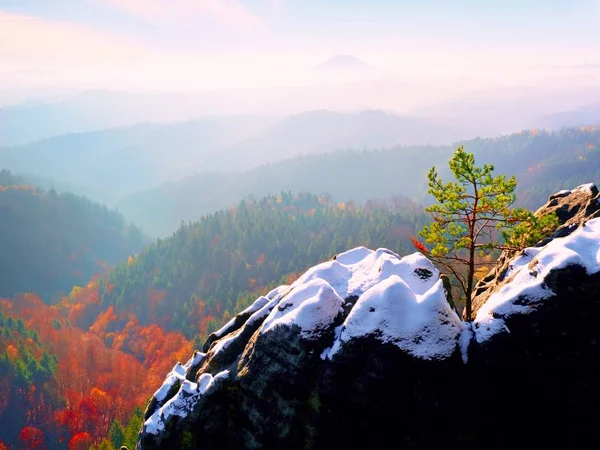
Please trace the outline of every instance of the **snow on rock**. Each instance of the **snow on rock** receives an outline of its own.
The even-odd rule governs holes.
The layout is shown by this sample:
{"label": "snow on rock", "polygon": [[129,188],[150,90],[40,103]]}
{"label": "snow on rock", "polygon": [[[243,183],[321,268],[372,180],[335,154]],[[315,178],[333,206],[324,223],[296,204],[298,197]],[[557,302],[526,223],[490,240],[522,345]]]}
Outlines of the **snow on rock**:
{"label": "snow on rock", "polygon": [[330,326],[334,320],[342,311],[343,300],[326,281],[318,278],[309,281],[290,292],[271,312],[262,325],[261,332],[266,333],[278,326],[285,325],[290,326],[294,324],[300,327],[305,338],[315,337]]}
{"label": "snow on rock", "polygon": [[275,288],[268,293],[265,297],[270,300],[272,300],[276,298],[281,298],[289,288],[289,286],[287,285],[282,285],[276,288]]}
{"label": "snow on rock", "polygon": [[523,254],[513,260],[505,276],[509,281],[496,292],[492,294],[479,310],[474,321],[474,331],[477,342],[485,342],[498,333],[506,330],[503,318],[516,314],[528,314],[536,309],[536,304],[552,297],[555,293],[543,282],[550,272],[571,265],[576,265],[584,267],[589,275],[600,271],[600,217],[589,221],[566,237],[553,239],[546,246],[525,249]]}
{"label": "snow on rock", "polygon": [[[394,344],[411,355],[426,359],[449,357],[456,350],[457,338],[462,329],[462,323],[457,315],[450,307],[445,297],[442,281],[438,280],[430,289],[421,294],[416,293],[406,281],[395,273],[383,281],[367,290],[359,299],[344,322],[341,334],[327,357],[331,359],[347,341],[363,336],[373,336],[382,342]],[[422,283],[416,283],[417,287],[422,287]]]}
{"label": "snow on rock", "polygon": [[200,351],[195,351],[193,355],[186,363],[183,367],[186,371],[193,367],[197,367],[205,358],[206,357],[206,353],[198,352]]}
{"label": "snow on rock", "polygon": [[213,376],[209,373],[204,373],[199,377],[198,382],[198,387],[200,394],[204,394],[208,388],[213,382]]}
{"label": "snow on rock", "polygon": [[470,344],[473,338],[473,334],[472,327],[471,323],[467,322],[464,322],[462,328],[459,340],[460,349],[463,363],[468,363],[468,352]]}
{"label": "snow on rock", "polygon": [[563,197],[568,195],[572,193],[572,191],[570,190],[561,190],[551,196],[553,197]]}
{"label": "snow on rock", "polygon": [[172,388],[175,384],[184,380],[185,378],[185,367],[178,362],[169,373],[166,377],[165,380],[159,389],[154,393],[153,397],[159,402],[164,401],[167,395]]}
{"label": "snow on rock", "polygon": [[588,183],[579,186],[574,190],[587,191],[591,192],[595,188],[595,184],[593,183]]}
{"label": "snow on rock", "polygon": [[183,418],[187,416],[197,401],[198,397],[207,394],[217,381],[228,378],[230,372],[226,370],[219,373],[214,376],[206,372],[200,376],[197,384],[188,380],[184,380],[175,396],[170,399],[160,408],[155,411],[144,423],[144,430],[149,433],[156,434],[164,430],[164,423],[172,416],[177,416]]}
{"label": "snow on rock", "polygon": [[345,299],[352,296],[359,296],[373,286],[395,274],[401,276],[414,292],[423,293],[433,286],[439,277],[439,273],[428,259],[419,253],[401,257],[387,249],[370,250],[363,247],[359,247],[340,254],[333,260],[317,265],[310,269],[291,285],[292,289],[302,285],[313,279],[322,279],[326,281],[333,287],[340,297]]}
{"label": "snow on rock", "polygon": [[168,401],[160,408],[153,413],[151,417],[144,422],[144,428],[148,433],[156,434],[164,429],[164,422],[172,416],[186,417],[193,406],[196,402],[196,397],[205,392],[199,392],[199,385],[188,380],[184,380],[180,388],[176,395]]}
{"label": "snow on rock", "polygon": [[[264,322],[261,329],[263,333],[269,332],[277,326],[297,324],[302,330],[304,337],[314,336],[330,326],[341,312],[345,300],[352,297],[360,297],[368,291],[393,277],[403,283],[407,290],[413,297],[413,303],[424,302],[426,297],[419,297],[418,302],[415,296],[422,296],[436,287],[430,296],[443,299],[443,303],[447,305],[443,291],[438,287],[439,273],[430,261],[419,253],[401,257],[387,249],[370,250],[363,247],[358,247],[336,256],[333,260],[317,265],[310,269],[291,285]],[[381,301],[390,302],[393,294]],[[400,310],[393,313],[403,314],[408,311]],[[390,340],[398,341],[398,339],[390,336]],[[429,354],[424,349],[423,354]]]}
{"label": "snow on rock", "polygon": [[[266,296],[262,296],[255,300],[252,305],[251,305],[240,313],[238,315],[250,315],[259,310],[268,303],[272,298],[277,296],[284,286],[280,286],[272,291]],[[216,338],[220,338],[225,335],[229,333],[234,326],[237,317],[234,317],[222,327],[218,330],[213,333]]]}
{"label": "snow on rock", "polygon": [[236,339],[237,337],[236,333],[231,335],[217,341],[210,351],[212,354],[216,354],[230,346]]}
{"label": "snow on rock", "polygon": [[430,261],[419,253],[401,257],[387,249],[369,250],[362,246],[341,254],[334,259],[311,268],[290,287],[291,291],[273,309],[262,325],[261,332],[266,333],[281,325],[299,325],[305,338],[317,336],[330,327],[341,312],[344,299],[354,297],[358,299],[341,327],[336,328],[336,338],[331,347],[321,354],[322,359],[332,358],[346,342],[357,337],[371,335],[383,342],[391,343],[413,355],[427,359],[447,357],[455,350],[458,336],[462,329],[462,322],[447,302],[439,273]]}
{"label": "snow on rock", "polygon": [[245,325],[247,326],[251,326],[258,321],[263,319],[268,316],[274,307],[279,302],[279,298],[274,298],[267,303],[260,309],[252,314],[248,319]]}

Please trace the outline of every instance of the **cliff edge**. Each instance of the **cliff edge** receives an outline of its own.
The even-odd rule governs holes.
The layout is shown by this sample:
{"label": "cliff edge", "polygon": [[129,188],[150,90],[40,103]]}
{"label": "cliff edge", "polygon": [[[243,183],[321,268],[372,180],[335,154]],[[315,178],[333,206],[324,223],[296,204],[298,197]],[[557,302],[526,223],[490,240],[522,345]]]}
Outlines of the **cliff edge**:
{"label": "cliff edge", "polygon": [[387,249],[354,248],[312,268],[290,286],[282,286],[265,295],[208,338],[202,351],[196,351],[185,365],[176,364],[148,405],[137,449],[197,449],[276,448],[297,449],[386,447],[391,448],[456,448],[495,449],[576,447],[600,442],[595,429],[600,392],[596,366],[600,368],[600,223],[597,187],[588,185],[553,195],[542,211],[556,211],[562,224],[550,238],[517,254],[503,254],[494,270],[476,287],[474,322],[463,322],[448,302],[439,271],[420,252],[402,257]]}

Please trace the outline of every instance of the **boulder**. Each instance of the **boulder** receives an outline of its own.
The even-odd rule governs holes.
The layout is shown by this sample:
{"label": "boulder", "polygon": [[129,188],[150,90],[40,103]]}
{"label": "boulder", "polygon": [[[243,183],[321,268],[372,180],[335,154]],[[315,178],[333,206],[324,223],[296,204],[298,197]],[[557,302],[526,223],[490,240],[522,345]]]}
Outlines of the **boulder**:
{"label": "boulder", "polygon": [[312,268],[291,285],[275,289],[246,309],[209,338],[202,352],[196,352],[185,365],[176,365],[148,406],[136,449],[255,449],[390,448],[405,449],[428,448],[513,449],[593,447],[600,444],[595,428],[600,391],[596,366],[600,368],[600,220],[598,216],[598,189],[589,185],[555,194],[539,212],[556,211],[562,224],[550,238],[518,254],[503,254],[496,269],[478,286],[473,323],[462,322],[448,298],[443,279],[432,263],[419,253],[402,257],[386,249],[356,248]]}

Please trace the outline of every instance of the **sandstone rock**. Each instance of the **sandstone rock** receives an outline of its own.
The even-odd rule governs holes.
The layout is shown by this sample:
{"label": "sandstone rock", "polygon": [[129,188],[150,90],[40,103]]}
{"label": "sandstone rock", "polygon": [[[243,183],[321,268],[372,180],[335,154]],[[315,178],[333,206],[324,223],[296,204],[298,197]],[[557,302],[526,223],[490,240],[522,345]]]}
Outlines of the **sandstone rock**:
{"label": "sandstone rock", "polygon": [[550,239],[517,255],[503,254],[498,267],[478,287],[474,323],[463,323],[447,300],[443,281],[432,263],[418,253],[401,257],[388,250],[353,249],[311,269],[290,286],[285,286],[262,297],[209,338],[201,353],[197,351],[185,365],[176,365],[149,405],[137,449],[226,449],[423,448],[511,449],[597,447],[600,439],[595,430],[600,391],[596,366],[600,368],[600,221],[598,217],[598,191],[593,185],[554,195],[540,212],[555,210],[563,223]]}
{"label": "sandstone rock", "polygon": [[[548,202],[536,211],[536,215],[541,216],[555,212],[561,224],[551,236],[537,245],[542,246],[548,243],[553,239],[567,236],[589,220],[600,216],[600,196],[597,187],[593,184],[586,184],[571,190],[565,190],[550,196]],[[498,291],[505,284],[510,281],[505,276],[511,262],[516,256],[516,252],[504,252],[499,259],[495,267],[475,286],[472,304],[474,318],[479,309],[487,300],[492,293]]]}

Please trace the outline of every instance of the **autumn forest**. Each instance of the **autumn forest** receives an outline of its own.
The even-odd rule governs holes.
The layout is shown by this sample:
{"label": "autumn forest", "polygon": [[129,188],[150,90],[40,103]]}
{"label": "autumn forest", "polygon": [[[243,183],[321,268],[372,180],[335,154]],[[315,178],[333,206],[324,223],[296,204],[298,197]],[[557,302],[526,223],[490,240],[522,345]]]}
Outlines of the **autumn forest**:
{"label": "autumn forest", "polygon": [[[201,349],[206,338],[260,295],[276,286],[293,282],[307,268],[353,246],[386,247],[403,254],[415,251],[411,240],[428,221],[419,202],[424,198],[415,179],[423,178],[430,160],[414,149],[405,150],[419,173],[410,174],[397,163],[398,188],[381,200],[374,186],[370,200],[352,194],[342,197],[339,185],[334,196],[319,182],[343,166],[350,185],[359,169],[375,174],[370,186],[376,185],[376,166],[381,158],[396,161],[403,149],[392,152],[335,153],[288,161],[299,172],[311,166],[317,192],[277,190],[261,198],[250,197],[201,216],[198,220],[182,221],[170,237],[153,239],[117,211],[78,195],[41,187],[26,176],[0,170],[0,371],[0,449],[51,449],[112,450],[124,445],[134,448],[145,405],[176,361],[184,362],[194,349]],[[519,202],[525,206],[538,205],[559,187],[598,178],[600,171],[600,131],[583,127],[552,134],[528,131],[495,139],[468,141],[466,148],[499,160],[500,170],[517,173],[520,184]],[[180,194],[199,201],[210,192],[195,190]],[[260,179],[273,180],[266,166]],[[513,155],[526,151],[528,155],[518,160]]]}

